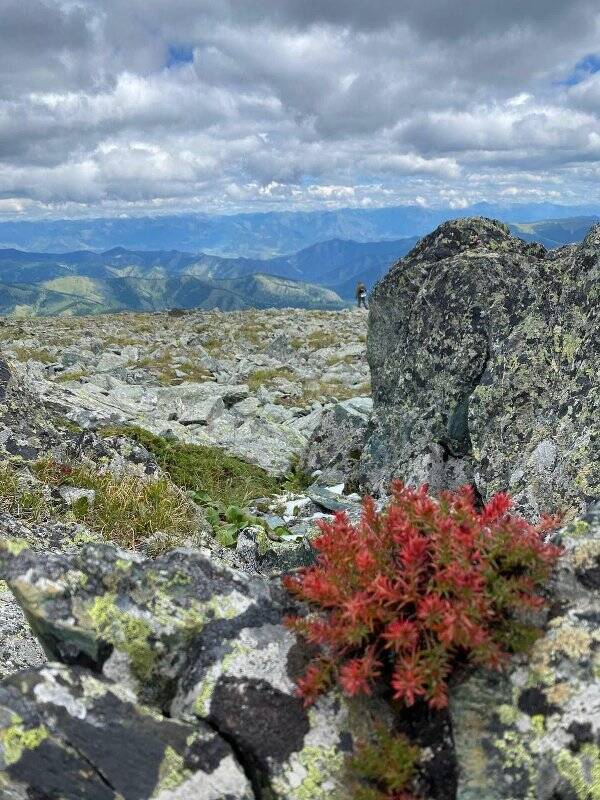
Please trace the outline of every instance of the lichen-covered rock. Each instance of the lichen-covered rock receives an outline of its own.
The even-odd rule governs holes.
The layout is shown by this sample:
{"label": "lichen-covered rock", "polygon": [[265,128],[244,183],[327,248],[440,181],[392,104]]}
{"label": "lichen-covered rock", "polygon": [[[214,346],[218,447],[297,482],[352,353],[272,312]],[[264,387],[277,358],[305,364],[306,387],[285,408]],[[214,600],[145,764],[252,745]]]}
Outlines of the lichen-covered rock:
{"label": "lichen-covered rock", "polygon": [[372,399],[365,397],[358,397],[335,404],[324,412],[320,422],[311,437],[300,461],[301,470],[310,475],[319,470],[319,482],[329,486],[354,481],[356,468],[363,449],[368,424],[372,411]]}
{"label": "lichen-covered rock", "polygon": [[600,508],[596,507],[584,520],[568,526],[564,532],[565,556],[548,592],[552,605],[545,631],[528,654],[514,658],[507,673],[496,675],[478,673],[454,691],[451,697],[454,736],[459,767],[458,800],[594,800],[600,796],[600,554]]}
{"label": "lichen-covered rock", "polygon": [[534,516],[547,511],[581,511],[590,500],[600,497],[600,464],[597,423],[600,406],[600,349],[598,345],[599,318],[600,226],[593,227],[583,245],[550,252],[512,237],[505,225],[481,217],[448,222],[426,237],[379,282],[371,297],[368,355],[372,373],[374,412],[370,433],[360,465],[361,482],[367,489],[384,490],[392,476],[429,484],[434,491],[472,480],[485,499],[498,490],[510,490],[520,509]]}
{"label": "lichen-covered rock", "polygon": [[255,800],[252,787],[227,742],[206,725],[198,722],[193,726],[165,718],[137,704],[135,696],[122,687],[81,669],[50,663],[44,667],[19,674],[0,682],[0,796],[9,800],[28,800],[46,798],[56,800],[220,800]]}
{"label": "lichen-covered rock", "polygon": [[[303,672],[312,654],[284,627],[283,618],[293,610],[290,599],[277,587],[257,578],[216,566],[198,551],[175,551],[150,562],[106,545],[87,545],[70,553],[54,554],[15,547],[13,539],[0,554],[0,571],[17,597],[50,658],[73,665],[89,667],[136,693],[142,700],[191,725],[207,723],[230,743],[253,781],[265,795],[278,800],[327,800],[339,789],[345,753],[351,752],[357,740],[371,736],[378,719],[391,727],[396,723],[391,707],[382,700],[348,701],[334,694],[323,698],[308,711],[296,695],[295,678]],[[452,782],[436,766],[448,763],[449,741],[447,734],[429,742],[428,761],[423,770],[424,785]],[[421,727],[427,736],[427,723]]]}
{"label": "lichen-covered rock", "polygon": [[41,665],[45,660],[44,654],[39,643],[31,633],[26,621],[23,611],[8,588],[5,582],[0,581],[0,679],[20,670]]}

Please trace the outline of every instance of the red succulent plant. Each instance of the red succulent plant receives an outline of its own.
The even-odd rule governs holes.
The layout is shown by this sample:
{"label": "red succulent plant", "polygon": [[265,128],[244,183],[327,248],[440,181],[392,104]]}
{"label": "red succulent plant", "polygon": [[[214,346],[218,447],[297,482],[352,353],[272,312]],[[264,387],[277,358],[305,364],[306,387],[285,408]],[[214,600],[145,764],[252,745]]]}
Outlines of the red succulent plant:
{"label": "red succulent plant", "polygon": [[312,606],[312,614],[286,620],[289,627],[322,649],[297,685],[307,706],[336,681],[347,695],[370,693],[376,680],[387,680],[395,699],[409,706],[422,697],[433,709],[447,706],[447,679],[457,659],[467,659],[476,664],[497,669],[523,637],[526,628],[515,619],[515,612],[544,605],[538,589],[545,583],[561,549],[545,541],[544,534],[556,526],[557,518],[544,518],[537,526],[510,512],[511,500],[506,494],[497,494],[479,511],[470,486],[432,499],[426,486],[411,488],[396,480],[388,506],[379,513],[372,498],[365,498],[361,522],[355,525],[341,512],[330,522],[321,522],[321,534],[313,543],[318,555],[316,565],[283,580],[287,589]]}

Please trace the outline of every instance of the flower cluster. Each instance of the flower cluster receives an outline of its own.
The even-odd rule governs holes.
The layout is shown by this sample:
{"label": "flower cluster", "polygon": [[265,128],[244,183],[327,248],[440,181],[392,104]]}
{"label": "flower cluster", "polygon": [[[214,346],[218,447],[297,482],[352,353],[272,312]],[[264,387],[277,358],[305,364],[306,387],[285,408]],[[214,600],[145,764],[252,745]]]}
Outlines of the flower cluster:
{"label": "flower cluster", "polygon": [[391,684],[394,698],[409,707],[420,697],[437,710],[447,705],[447,679],[458,659],[493,668],[501,666],[509,653],[521,645],[528,628],[515,620],[515,612],[544,605],[538,591],[547,579],[561,549],[545,541],[544,534],[556,526],[556,518],[545,518],[538,526],[510,513],[510,497],[499,493],[478,511],[471,488],[443,493],[437,500],[429,496],[426,485],[415,490],[396,480],[388,507],[378,513],[372,498],[365,499],[361,524],[353,525],[344,514],[338,514],[332,523],[321,523],[321,535],[313,542],[318,554],[316,565],[283,580],[287,589],[313,607],[309,616],[289,618],[288,626],[321,650],[299,682],[299,690],[307,706],[336,681],[347,695],[370,693],[377,679]]}

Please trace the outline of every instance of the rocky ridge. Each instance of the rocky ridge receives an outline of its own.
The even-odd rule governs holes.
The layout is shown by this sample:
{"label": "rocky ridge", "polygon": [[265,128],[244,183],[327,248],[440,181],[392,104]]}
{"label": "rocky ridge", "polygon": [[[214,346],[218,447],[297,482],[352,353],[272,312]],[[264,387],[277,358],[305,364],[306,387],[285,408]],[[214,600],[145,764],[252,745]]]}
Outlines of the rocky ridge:
{"label": "rocky ridge", "polygon": [[[100,437],[97,429],[110,422],[133,422],[172,437],[196,436],[250,457],[223,436],[219,418],[241,428],[236,406],[253,401],[254,438],[264,436],[264,408],[291,409],[293,417],[270,424],[290,427],[315,414],[298,441],[279,461],[270,445],[257,440],[251,457],[274,472],[285,471],[295,455],[315,481],[304,493],[284,494],[254,511],[308,531],[319,516],[341,508],[358,514],[356,489],[370,488],[383,494],[392,474],[430,483],[435,491],[468,480],[484,499],[497,490],[511,490],[521,511],[532,517],[560,508],[568,517],[559,537],[566,552],[548,590],[549,610],[537,620],[541,634],[528,654],[515,656],[502,674],[466,673],[452,688],[450,714],[401,714],[380,695],[356,702],[328,694],[307,712],[294,694],[294,681],[312,654],[281,625],[287,612],[301,612],[280,589],[278,573],[311,560],[310,535],[274,544],[248,524],[232,549],[216,546],[204,530],[195,543],[152,558],[109,544],[67,517],[52,523],[25,522],[9,512],[1,516],[0,570],[45,651],[34,648],[23,617],[7,631],[7,651],[18,638],[28,643],[8,669],[28,669],[0,683],[0,798],[29,800],[33,797],[186,800],[324,800],[348,796],[342,764],[359,740],[372,738],[376,722],[408,732],[422,747],[414,791],[429,800],[595,800],[600,784],[600,687],[599,652],[600,524],[595,437],[598,397],[596,294],[600,228],[592,229],[584,244],[550,252],[513,238],[505,226],[491,220],[469,219],[441,225],[393,268],[376,289],[371,304],[368,352],[373,384],[373,413],[360,388],[365,377],[359,314],[256,314],[254,331],[242,330],[247,317],[215,315],[211,334],[221,342],[227,334],[228,350],[188,341],[186,326],[208,324],[204,317],[149,317],[144,356],[164,350],[159,322],[189,350],[173,372],[173,358],[142,364],[126,350],[127,364],[106,364],[117,389],[95,389],[106,343],[92,346],[86,331],[65,358],[46,330],[47,357],[32,359],[33,321],[15,338],[12,324],[1,329],[13,357],[31,356],[26,366],[0,370],[0,438],[5,456],[24,471],[39,457],[101,459],[103,469],[153,482],[162,473],[151,453],[126,437]],[[220,388],[217,416],[184,424],[178,400],[208,383]],[[249,395],[230,404],[225,393],[244,386]],[[115,766],[125,747],[132,757],[127,771]],[[58,379],[68,369],[88,372],[69,382]],[[56,333],[66,339],[70,321],[56,320]],[[353,329],[358,354],[343,350]],[[116,317],[101,322],[115,337]],[[190,381],[192,366],[209,374]],[[315,396],[327,383],[338,392]],[[160,416],[170,403],[175,420]],[[271,370],[290,369],[292,376],[272,375]],[[97,346],[96,364],[85,361]],[[305,346],[296,346],[302,324]],[[207,399],[196,393],[190,407]]]}

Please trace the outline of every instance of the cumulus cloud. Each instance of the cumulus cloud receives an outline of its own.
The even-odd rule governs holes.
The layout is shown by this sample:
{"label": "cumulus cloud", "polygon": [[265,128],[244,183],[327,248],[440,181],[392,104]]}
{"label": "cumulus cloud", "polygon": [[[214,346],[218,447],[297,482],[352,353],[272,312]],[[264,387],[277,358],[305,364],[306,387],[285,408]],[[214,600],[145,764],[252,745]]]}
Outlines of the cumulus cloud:
{"label": "cumulus cloud", "polygon": [[369,4],[361,0],[169,0],[5,0],[0,40],[0,216],[112,214],[186,210],[213,211],[379,205],[406,202],[460,208],[481,199],[543,199],[568,202],[600,200],[597,183],[600,148],[600,61],[597,56],[600,11],[595,0],[464,0],[460,4],[439,0],[383,0]]}

